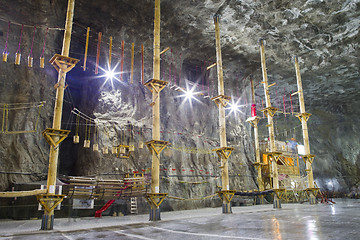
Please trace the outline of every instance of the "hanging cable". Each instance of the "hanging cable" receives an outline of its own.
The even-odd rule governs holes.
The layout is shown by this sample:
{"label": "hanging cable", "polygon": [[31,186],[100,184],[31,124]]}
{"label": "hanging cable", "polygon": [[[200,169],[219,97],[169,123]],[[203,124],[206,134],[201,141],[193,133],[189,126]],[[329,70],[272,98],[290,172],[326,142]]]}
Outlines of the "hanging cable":
{"label": "hanging cable", "polygon": [[21,53],[21,45],[23,30],[24,25],[22,25],[20,35],[18,47],[17,52],[16,50],[15,63],[16,65],[20,65]]}
{"label": "hanging cable", "polygon": [[8,28],[6,38],[5,47],[3,53],[3,62],[7,62],[7,58],[8,54],[7,50],[8,42],[8,38],[10,29],[10,25],[11,23],[9,20],[8,24]]}
{"label": "hanging cable", "polygon": [[44,56],[46,44],[46,39],[49,28],[46,28],[46,31],[44,36],[43,47],[42,52],[40,58],[40,68],[44,68],[45,60]]}
{"label": "hanging cable", "polygon": [[32,67],[33,65],[33,52],[32,54],[33,49],[34,39],[36,30],[36,26],[34,26],[34,29],[32,39],[31,47],[30,52],[28,58],[28,67]]}

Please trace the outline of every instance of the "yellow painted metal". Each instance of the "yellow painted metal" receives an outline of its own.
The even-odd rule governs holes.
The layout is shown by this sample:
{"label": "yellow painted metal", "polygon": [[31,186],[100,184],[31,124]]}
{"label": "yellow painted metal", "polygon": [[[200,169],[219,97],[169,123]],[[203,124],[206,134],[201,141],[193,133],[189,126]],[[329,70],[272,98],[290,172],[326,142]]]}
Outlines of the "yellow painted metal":
{"label": "yellow painted metal", "polygon": [[268,85],[268,89],[269,88],[273,86],[277,84],[275,83],[271,83],[273,84]]}
{"label": "yellow painted metal", "polygon": [[[225,106],[226,106],[228,102],[231,98],[227,96],[225,96],[224,92],[224,88],[223,71],[221,51],[220,34],[220,29],[219,25],[220,19],[219,15],[215,15],[214,18],[215,31],[216,49],[216,61],[218,81],[218,95],[212,99],[218,107],[219,111],[219,125],[220,145],[220,149],[227,149],[226,134]],[[228,159],[226,159],[230,156],[232,149],[228,149],[227,152],[221,151],[216,151],[220,159],[221,163],[220,168],[221,168],[221,172],[222,186],[221,191],[229,191],[229,180]],[[230,202],[226,198],[222,198],[223,204],[223,213],[231,213],[231,207]]]}
{"label": "yellow painted metal", "polygon": [[[150,79],[144,84],[152,93],[152,101],[149,105],[153,107],[153,118],[155,115],[154,109],[155,105],[159,104],[160,93],[165,87],[168,83],[167,81],[164,81],[156,79]],[[158,122],[156,123],[160,124],[160,113],[156,111],[158,117],[156,118]],[[159,132],[158,137],[160,140],[160,128],[157,128]],[[154,138],[154,133],[153,136]],[[153,120],[154,122],[154,119]],[[153,124],[154,126],[154,123]]]}
{"label": "yellow painted metal", "polygon": [[33,57],[29,55],[28,58],[28,67],[30,67],[30,69],[33,65]]}
{"label": "yellow painted metal", "polygon": [[87,59],[88,51],[89,37],[90,31],[90,27],[87,27],[86,42],[85,47],[84,60],[83,71],[86,71],[86,67]]}
{"label": "yellow painted metal", "polygon": [[160,55],[163,54],[169,50],[170,50],[170,47],[168,47],[166,48],[160,52]]}
{"label": "yellow painted metal", "polygon": [[[152,93],[152,141],[160,141],[160,91],[166,86],[166,82],[160,80],[160,17],[161,12],[160,9],[160,0],[155,0],[154,25],[154,40],[153,47],[154,51],[153,56],[153,80],[148,81],[146,85]],[[160,170],[160,155],[155,151],[151,151],[152,157],[151,185],[151,194],[159,194],[160,190],[160,182],[159,178]],[[158,208],[158,206],[155,207]]]}
{"label": "yellow painted metal", "polygon": [[295,91],[297,92],[294,92],[290,95],[293,96],[297,94],[299,94],[299,91]]}
{"label": "yellow painted metal", "polygon": [[215,102],[215,103],[219,108],[220,104],[224,109],[226,107],[231,98],[230,96],[223,95],[220,95],[216,96],[210,99]]}
{"label": "yellow painted metal", "polygon": [[[245,121],[249,122],[252,125],[254,129],[255,149],[255,162],[254,166],[256,167],[257,171],[257,178],[259,189],[259,191],[264,191],[264,185],[262,177],[262,169],[260,161],[261,161],[260,156],[260,148],[259,141],[258,128],[258,124],[261,118],[257,116],[254,116],[249,118]],[[252,78],[251,80],[250,79],[251,83],[252,101],[252,104],[255,104],[255,93],[254,82]]]}
{"label": "yellow painted metal", "polygon": [[235,190],[224,190],[216,192],[222,201],[225,202],[230,203],[233,197],[236,192]]}
{"label": "yellow painted metal", "polygon": [[121,144],[115,147],[117,148],[116,153],[117,157],[122,158],[129,158],[131,154],[130,147],[129,145],[125,145]]}
{"label": "yellow painted metal", "polygon": [[44,68],[45,62],[45,58],[44,57],[40,57],[40,68]]}
{"label": "yellow painted metal", "polygon": [[36,196],[38,201],[43,208],[44,208],[46,212],[52,212],[63,200],[66,196],[67,195],[63,195],[53,194],[52,195],[46,194],[40,194]]}
{"label": "yellow painted metal", "polygon": [[134,43],[132,43],[131,52],[131,70],[130,83],[133,84],[134,68]]}
{"label": "yellow painted metal", "polygon": [[[70,45],[72,28],[74,11],[75,0],[68,0],[68,4],[65,27],[61,58],[58,58],[56,54],[54,59],[62,60],[67,59],[71,62],[70,66],[66,61],[64,64],[66,68],[61,64],[59,65],[55,62],[58,67],[58,87],[56,91],[56,100],[54,110],[54,116],[53,120],[52,129],[61,130],[61,125],[62,113],[65,83],[66,73],[70,70],[69,67],[74,67],[78,60],[76,62],[73,58],[68,58],[69,54]],[[57,173],[58,161],[59,147],[52,145],[50,147],[49,164],[47,180],[47,194],[54,194],[55,192],[56,181]],[[49,227],[52,226],[51,219],[54,212],[51,206],[53,201],[48,201],[47,203],[49,211],[45,208],[44,214],[48,216],[48,224],[44,224]],[[54,136],[53,141],[56,144],[59,140],[60,136]],[[55,69],[57,67],[54,65]]]}
{"label": "yellow painted metal", "polygon": [[207,71],[208,70],[216,66],[217,64],[218,63],[215,63],[211,64],[211,65],[207,67]]}
{"label": "yellow painted metal", "polygon": [[301,76],[299,65],[297,56],[296,58],[295,56],[294,60],[296,75],[298,88],[299,100],[300,110],[300,114],[297,115],[300,120],[302,125],[303,139],[305,151],[305,156],[311,156],[309,157],[305,157],[306,161],[306,165],[308,180],[309,188],[314,188],[314,183],[312,167],[312,162],[314,157],[315,156],[310,154],[310,147],[309,140],[307,123],[308,119],[311,115],[312,114],[306,113],[305,108],[304,98],[302,85]]}
{"label": "yellow painted metal", "polygon": [[43,106],[46,102],[44,101],[45,102],[40,102],[40,104],[38,106],[38,113],[34,129],[32,130],[21,130],[9,131],[8,123],[9,121],[9,110],[14,110],[18,109],[27,108],[29,107],[15,107],[13,108],[9,105],[11,104],[4,104],[3,111],[2,128],[1,132],[7,134],[12,134],[29,133],[33,133],[37,131],[37,127],[40,117],[41,110]]}
{"label": "yellow painted metal", "polygon": [[168,194],[166,193],[147,193],[145,196],[145,198],[150,205],[151,206],[155,208],[158,208],[165,199],[166,198]]}
{"label": "yellow painted metal", "polygon": [[219,159],[225,159],[227,160],[230,156],[232,152],[235,149],[232,147],[221,147],[223,148],[213,149],[213,152],[214,150],[217,154]]}
{"label": "yellow painted metal", "polygon": [[47,142],[50,146],[56,147],[67,137],[70,132],[70,130],[63,130],[59,129],[47,128],[42,133],[42,134]]}
{"label": "yellow painted metal", "polygon": [[[265,115],[267,116],[268,124],[269,137],[270,145],[270,153],[274,153],[276,156],[275,136],[274,132],[274,128],[273,117],[277,110],[277,109],[271,106],[270,95],[267,75],[266,64],[264,46],[264,40],[260,40],[260,47],[261,63],[263,79],[264,91],[265,93],[266,107],[264,110]],[[275,189],[279,189],[278,174],[276,161],[272,161],[272,167],[271,167],[273,174],[273,188]]]}
{"label": "yellow painted metal", "polygon": [[160,154],[166,147],[167,146],[171,144],[167,141],[155,140],[152,140],[145,142],[145,144],[148,147],[149,151],[153,154],[160,155]]}
{"label": "yellow painted metal", "polygon": [[7,62],[8,53],[4,52],[3,53],[3,59],[2,57],[3,61],[3,62]]}
{"label": "yellow painted metal", "polygon": [[112,53],[112,40],[113,40],[112,36],[110,36],[109,41],[109,60],[108,65],[109,63],[109,68],[111,69]]}
{"label": "yellow painted metal", "polygon": [[5,192],[0,192],[0,198],[10,198],[19,197],[34,196],[39,194],[43,194],[47,192],[47,190],[45,189],[37,189],[35,190],[23,191]]}
{"label": "yellow painted metal", "polygon": [[[59,72],[60,68],[63,74],[64,72],[65,74],[75,67],[75,65],[80,61],[77,59],[66,56],[61,55],[59,54],[55,54],[49,61],[58,72]],[[59,82],[58,83],[59,85]]]}
{"label": "yellow painted metal", "polygon": [[15,56],[15,65],[20,65],[21,55],[22,54],[17,52]]}

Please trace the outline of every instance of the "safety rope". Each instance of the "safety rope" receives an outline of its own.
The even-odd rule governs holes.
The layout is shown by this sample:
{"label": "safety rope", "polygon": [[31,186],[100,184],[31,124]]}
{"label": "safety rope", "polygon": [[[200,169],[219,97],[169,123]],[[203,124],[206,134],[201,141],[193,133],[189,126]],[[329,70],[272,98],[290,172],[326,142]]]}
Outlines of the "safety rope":
{"label": "safety rope", "polygon": [[17,51],[16,52],[16,53],[20,53],[21,51],[21,42],[22,38],[23,30],[24,25],[22,25],[21,29],[19,42]]}
{"label": "safety rope", "polygon": [[8,25],[8,29],[6,37],[5,47],[3,52],[6,54],[7,54],[8,39],[10,29],[10,25],[11,23],[9,20]]}
{"label": "safety rope", "polygon": [[35,39],[36,26],[34,26],[34,29],[32,39],[31,47],[29,55],[29,57],[32,57],[33,56],[32,51],[33,51],[34,37]]}
{"label": "safety rope", "polygon": [[75,135],[78,136],[79,135],[79,131],[80,117],[78,114],[76,117],[76,122]]}
{"label": "safety rope", "polygon": [[207,196],[200,198],[190,198],[186,199],[181,197],[171,196],[167,196],[167,198],[177,200],[190,201],[194,201],[203,200],[217,196],[219,194],[214,194],[212,195]]}
{"label": "safety rope", "polygon": [[46,28],[46,31],[44,37],[43,45],[42,52],[40,58],[43,58],[44,56],[45,49],[46,45],[46,39],[49,28]]}

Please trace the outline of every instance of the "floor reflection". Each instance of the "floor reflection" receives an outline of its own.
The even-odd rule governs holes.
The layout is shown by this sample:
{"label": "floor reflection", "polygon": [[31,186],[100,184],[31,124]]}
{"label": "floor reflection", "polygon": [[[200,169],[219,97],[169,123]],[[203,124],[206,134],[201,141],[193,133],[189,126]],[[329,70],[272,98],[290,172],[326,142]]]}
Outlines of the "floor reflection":
{"label": "floor reflection", "polygon": [[272,220],[272,227],[274,239],[278,240],[282,240],[282,237],[280,229],[280,224],[276,217],[273,217]]}

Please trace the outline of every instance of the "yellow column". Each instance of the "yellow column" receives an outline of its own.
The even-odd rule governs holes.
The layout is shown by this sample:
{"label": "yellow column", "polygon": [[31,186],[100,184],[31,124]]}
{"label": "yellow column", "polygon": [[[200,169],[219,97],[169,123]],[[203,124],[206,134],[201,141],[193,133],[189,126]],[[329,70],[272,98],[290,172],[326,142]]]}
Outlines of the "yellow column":
{"label": "yellow column", "polygon": [[[253,121],[252,120],[254,129],[255,147],[255,152],[256,162],[258,165],[258,170],[257,168],[258,173],[258,177],[257,178],[259,187],[259,191],[264,191],[264,185],[262,179],[262,171],[260,163],[260,150],[258,132],[258,125],[259,117],[258,119],[257,115]],[[251,79],[252,101],[252,104],[255,104],[255,91],[254,86],[253,79]]]}
{"label": "yellow column", "polygon": [[[155,0],[155,8],[154,31],[154,42],[153,49],[154,47],[153,66],[153,79],[160,80],[160,0]],[[152,140],[160,140],[160,95],[156,95],[154,90],[152,98],[154,104],[153,104],[152,135]],[[152,178],[151,189],[152,193],[159,193],[159,176],[160,160],[160,156],[153,152],[152,155]]]}
{"label": "yellow column", "polygon": [[[268,122],[269,140],[270,154],[275,154],[275,155],[272,155],[272,160],[271,165],[273,176],[273,186],[274,190],[279,188],[278,175],[278,170],[275,156],[276,156],[276,152],[275,140],[274,131],[273,114],[270,97],[268,81],[265,57],[264,44],[264,40],[260,40],[260,46],[261,62],[263,79],[264,89],[266,104],[266,113]],[[278,199],[276,194],[274,194],[274,208],[281,208],[280,199]]]}
{"label": "yellow column", "polygon": [[[223,75],[222,58],[221,53],[220,32],[219,23],[220,19],[219,15],[215,15],[214,18],[215,29],[216,49],[216,61],[218,81],[218,88],[219,100],[218,104],[219,112],[219,126],[220,144],[220,148],[224,148],[227,147],[226,136],[226,128],[225,111],[224,84]],[[221,158],[221,163],[222,191],[229,191],[229,184],[228,163],[228,159],[223,156]],[[231,213],[231,203],[225,198],[223,198],[223,213]]]}
{"label": "yellow column", "polygon": [[[307,121],[310,115],[310,114],[306,113],[305,108],[304,97],[302,85],[301,76],[299,65],[297,57],[294,57],[294,61],[297,81],[300,109],[300,113],[298,116],[302,124],[303,140],[305,150],[305,154],[304,157],[306,161],[306,168],[308,180],[308,184],[310,189],[314,188],[314,183],[312,167],[312,160],[314,156],[310,154],[310,148],[308,132]],[[315,204],[316,200],[315,197],[311,191],[310,193],[310,198],[309,200],[310,204]]]}
{"label": "yellow column", "polygon": [[[63,102],[65,83],[66,73],[59,69],[58,80],[58,85],[56,93],[56,97],[54,111],[54,115],[52,127],[54,129],[61,129],[61,123]],[[55,192],[57,172],[59,147],[50,146],[49,166],[48,170],[47,187],[47,194],[54,194]],[[74,9],[75,0],[68,0],[68,4],[66,20],[64,36],[63,41],[62,51],[62,55],[68,57],[69,53],[71,37],[72,25],[73,21]],[[45,210],[41,230],[50,230],[53,228],[54,210],[50,211],[49,212]],[[59,137],[54,137],[54,142],[58,141]],[[51,204],[51,202],[48,203]]]}

